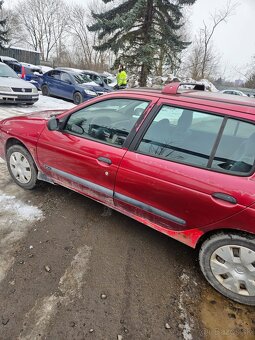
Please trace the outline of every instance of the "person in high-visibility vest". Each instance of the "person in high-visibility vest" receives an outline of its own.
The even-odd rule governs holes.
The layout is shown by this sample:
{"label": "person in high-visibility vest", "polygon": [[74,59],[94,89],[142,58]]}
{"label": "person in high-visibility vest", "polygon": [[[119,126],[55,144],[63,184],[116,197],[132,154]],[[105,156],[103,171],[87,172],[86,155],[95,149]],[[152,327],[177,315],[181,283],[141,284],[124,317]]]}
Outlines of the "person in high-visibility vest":
{"label": "person in high-visibility vest", "polygon": [[128,87],[127,86],[127,74],[123,65],[121,63],[119,66],[117,77],[117,84],[116,88],[119,89]]}

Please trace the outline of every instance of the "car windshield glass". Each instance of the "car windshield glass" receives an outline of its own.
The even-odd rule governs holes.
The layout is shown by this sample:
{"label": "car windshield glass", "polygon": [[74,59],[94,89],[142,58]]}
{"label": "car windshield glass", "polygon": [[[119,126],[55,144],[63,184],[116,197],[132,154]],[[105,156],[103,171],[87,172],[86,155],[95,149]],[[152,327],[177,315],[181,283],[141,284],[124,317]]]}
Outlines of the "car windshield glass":
{"label": "car windshield glass", "polygon": [[80,74],[76,73],[77,74],[73,74],[73,76],[75,80],[76,83],[81,84],[91,82],[91,81],[85,74],[81,73]]}
{"label": "car windshield glass", "polygon": [[8,66],[6,65],[0,65],[0,77],[7,77],[18,78],[17,74]]}

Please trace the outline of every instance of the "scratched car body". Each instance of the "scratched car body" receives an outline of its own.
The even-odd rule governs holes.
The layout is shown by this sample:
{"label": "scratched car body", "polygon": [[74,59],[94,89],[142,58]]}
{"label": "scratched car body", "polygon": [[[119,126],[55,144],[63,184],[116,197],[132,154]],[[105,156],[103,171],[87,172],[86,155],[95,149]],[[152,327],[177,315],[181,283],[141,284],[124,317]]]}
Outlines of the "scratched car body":
{"label": "scratched car body", "polygon": [[191,90],[182,90],[182,85],[178,83],[166,85],[162,91],[145,89],[127,90],[109,94],[96,98],[65,112],[44,112],[2,120],[0,124],[0,156],[6,160],[10,174],[16,183],[26,189],[34,189],[39,179],[67,187],[91,198],[131,217],[163,233],[199,250],[199,261],[202,272],[209,283],[222,294],[236,301],[246,304],[255,305],[255,247],[254,234],[255,200],[254,149],[255,137],[255,102],[250,98],[204,92],[202,86],[196,86]]}

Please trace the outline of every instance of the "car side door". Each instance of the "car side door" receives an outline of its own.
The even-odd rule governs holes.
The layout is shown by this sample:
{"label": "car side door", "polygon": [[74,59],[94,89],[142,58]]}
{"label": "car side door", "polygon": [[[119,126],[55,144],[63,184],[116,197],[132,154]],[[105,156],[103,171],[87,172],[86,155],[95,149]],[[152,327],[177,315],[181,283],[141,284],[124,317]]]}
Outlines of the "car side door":
{"label": "car side door", "polygon": [[59,85],[61,92],[61,97],[69,99],[73,99],[74,87],[74,82],[72,78],[67,72],[61,71],[60,74],[60,78]]}
{"label": "car side door", "polygon": [[[147,96],[141,96],[127,96],[127,98],[109,98],[88,104],[74,112],[70,116],[62,117],[62,121],[63,127],[57,131],[49,131],[47,126],[40,136],[37,148],[37,156],[40,167],[45,175],[49,177],[55,182],[93,198],[110,206],[113,206],[113,193],[116,175],[121,160],[126,152],[128,145],[136,132],[136,126],[151,107],[155,101]],[[144,104],[143,111],[139,117],[134,114],[137,106],[140,106]]]}
{"label": "car side door", "polygon": [[50,94],[53,95],[62,97],[61,96],[61,92],[59,80],[60,78],[60,71],[56,70],[51,70],[53,71],[50,71],[44,75],[44,79],[43,83],[47,85],[49,89]]}
{"label": "car side door", "polygon": [[[234,215],[253,203],[250,198],[255,189],[254,181],[249,180],[254,162],[254,151],[250,158],[247,165],[237,165],[241,160],[242,150],[237,156],[236,151],[238,145],[244,144],[255,135],[255,126],[250,123],[227,117],[227,111],[217,109],[208,113],[202,106],[192,109],[190,105],[185,107],[178,103],[161,100],[159,111],[144,124],[144,130],[134,140],[129,150],[123,158],[117,175],[114,198],[116,206],[125,211],[135,215],[156,226],[178,231],[206,226]],[[243,192],[249,192],[246,196]]]}

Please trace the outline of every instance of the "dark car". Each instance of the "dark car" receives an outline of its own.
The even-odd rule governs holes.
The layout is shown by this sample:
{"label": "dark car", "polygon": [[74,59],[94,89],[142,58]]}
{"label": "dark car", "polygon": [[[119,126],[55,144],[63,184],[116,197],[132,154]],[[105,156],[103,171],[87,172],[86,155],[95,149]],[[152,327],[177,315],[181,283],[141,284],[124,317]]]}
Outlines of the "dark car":
{"label": "dark car", "polygon": [[[0,157],[5,159],[11,176],[18,185],[26,189],[33,189],[39,180],[62,185],[85,195],[198,250],[200,267],[205,277],[214,288],[224,295],[238,302],[250,305],[255,305],[255,106],[254,100],[248,97],[232,96],[189,89],[179,90],[180,83],[172,83],[165,86],[163,90],[137,89],[111,93],[97,98],[51,118],[53,111],[6,119],[0,122]],[[196,89],[202,89],[201,85]]]}
{"label": "dark car", "polygon": [[88,85],[89,80],[85,79],[81,73],[70,71],[56,69],[48,72],[44,73],[41,79],[41,84],[40,84],[43,95],[50,96],[50,95],[71,100],[76,104],[80,104],[82,102],[97,96],[93,86]]}

